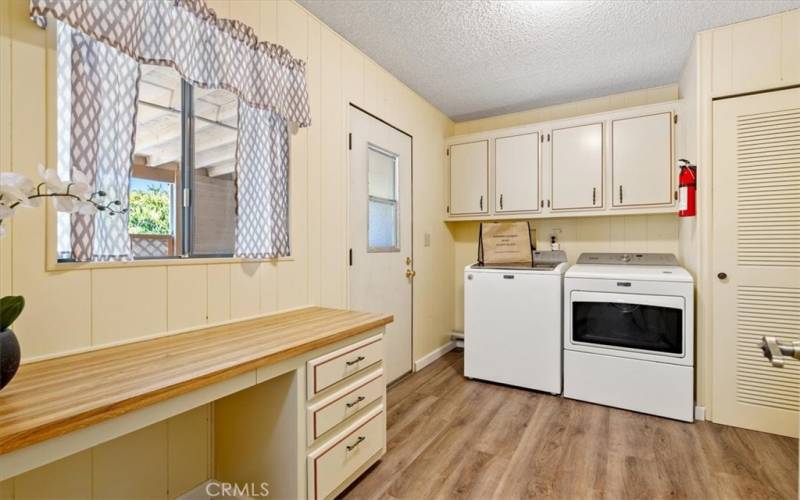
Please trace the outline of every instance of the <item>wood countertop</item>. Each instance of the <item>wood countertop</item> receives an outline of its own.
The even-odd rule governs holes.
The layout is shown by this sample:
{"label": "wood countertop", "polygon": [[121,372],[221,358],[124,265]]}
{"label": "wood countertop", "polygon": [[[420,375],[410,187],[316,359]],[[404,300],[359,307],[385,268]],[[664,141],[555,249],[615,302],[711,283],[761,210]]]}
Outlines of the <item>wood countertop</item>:
{"label": "wood countertop", "polygon": [[287,312],[128,344],[21,365],[18,375],[0,394],[0,455],[95,424],[132,411],[313,350],[385,325],[393,321],[393,316],[314,307]]}

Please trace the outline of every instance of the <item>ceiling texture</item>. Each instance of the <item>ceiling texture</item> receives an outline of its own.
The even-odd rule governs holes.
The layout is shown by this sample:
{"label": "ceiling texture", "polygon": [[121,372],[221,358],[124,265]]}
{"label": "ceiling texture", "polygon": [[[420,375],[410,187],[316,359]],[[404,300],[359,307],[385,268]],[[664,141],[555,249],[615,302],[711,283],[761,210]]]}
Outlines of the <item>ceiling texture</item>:
{"label": "ceiling texture", "polygon": [[695,33],[707,29],[800,7],[800,0],[771,0],[553,1],[361,0],[298,0],[311,12],[455,121],[461,121],[673,83],[677,82]]}

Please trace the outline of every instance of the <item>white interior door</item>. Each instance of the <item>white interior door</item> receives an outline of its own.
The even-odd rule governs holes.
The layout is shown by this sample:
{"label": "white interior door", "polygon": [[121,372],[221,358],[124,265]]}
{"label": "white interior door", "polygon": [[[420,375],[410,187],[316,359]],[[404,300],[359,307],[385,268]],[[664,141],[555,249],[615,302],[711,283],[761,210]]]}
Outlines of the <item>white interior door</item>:
{"label": "white interior door", "polygon": [[495,211],[502,212],[537,211],[540,209],[539,194],[540,169],[539,162],[539,132],[497,138],[495,142]]}
{"label": "white interior door", "polygon": [[552,130],[552,159],[551,168],[552,190],[552,210],[586,209],[584,208],[602,207],[603,151],[603,124],[598,123]]}
{"label": "white interior door", "polygon": [[351,249],[349,273],[349,287],[350,307],[355,310],[388,313],[394,315],[394,322],[386,326],[386,372],[389,383],[412,370],[412,284],[413,280],[412,231],[411,137],[352,106],[350,112],[351,131],[349,228]]}
{"label": "white interior door", "polygon": [[715,101],[713,111],[714,132],[713,139],[714,162],[713,181],[713,271],[714,275],[713,318],[713,418],[715,422],[797,437],[798,427],[798,402],[800,383],[800,363],[788,359],[784,368],[772,367],[762,355],[758,344],[762,335],[774,336],[783,341],[797,340],[800,335],[800,88]]}

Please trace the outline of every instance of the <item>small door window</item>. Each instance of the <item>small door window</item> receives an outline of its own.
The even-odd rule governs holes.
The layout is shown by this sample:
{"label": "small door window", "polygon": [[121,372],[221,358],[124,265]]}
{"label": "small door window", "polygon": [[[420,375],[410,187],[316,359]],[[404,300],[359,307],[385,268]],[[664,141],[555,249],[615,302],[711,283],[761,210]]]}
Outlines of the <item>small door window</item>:
{"label": "small door window", "polygon": [[368,154],[368,252],[386,252],[399,251],[398,220],[398,201],[397,176],[398,156],[369,144]]}

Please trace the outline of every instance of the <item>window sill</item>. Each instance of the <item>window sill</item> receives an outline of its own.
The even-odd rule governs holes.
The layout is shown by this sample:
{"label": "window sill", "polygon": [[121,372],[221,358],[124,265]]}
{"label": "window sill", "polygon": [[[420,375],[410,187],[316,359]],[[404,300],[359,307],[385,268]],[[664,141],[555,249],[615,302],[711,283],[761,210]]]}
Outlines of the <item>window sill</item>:
{"label": "window sill", "polygon": [[269,259],[248,259],[229,257],[170,258],[145,259],[123,262],[48,262],[46,270],[50,272],[60,272],[64,271],[119,268],[159,267],[172,266],[226,264],[269,263],[277,264],[278,262],[291,261],[296,259],[292,256]]}

